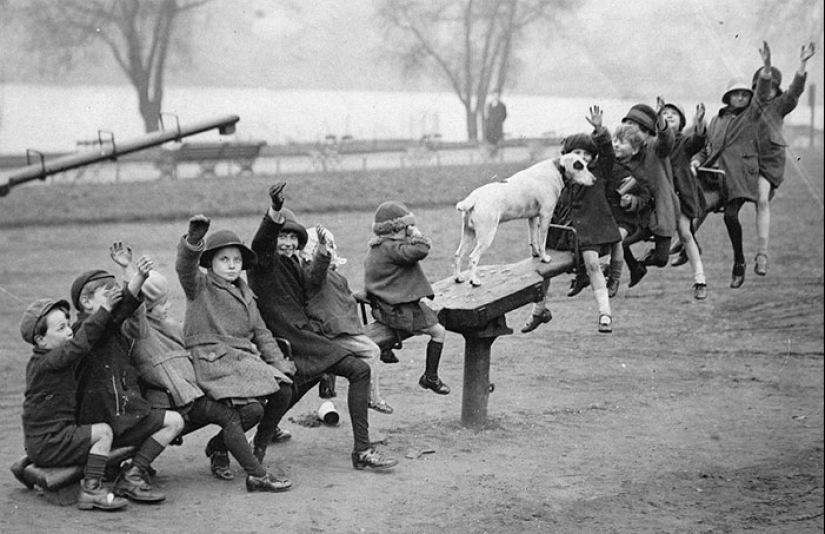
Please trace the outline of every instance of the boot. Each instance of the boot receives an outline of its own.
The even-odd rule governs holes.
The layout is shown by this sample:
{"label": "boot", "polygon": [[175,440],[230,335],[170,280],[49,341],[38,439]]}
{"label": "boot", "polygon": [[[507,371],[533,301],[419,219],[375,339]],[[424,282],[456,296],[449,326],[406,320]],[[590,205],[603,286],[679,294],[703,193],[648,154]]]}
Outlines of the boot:
{"label": "boot", "polygon": [[352,452],[352,459],[353,467],[358,470],[362,470],[368,467],[374,469],[388,469],[398,465],[398,460],[384,457],[382,454],[373,448],[370,448],[365,451],[359,452]]}
{"label": "boot", "polygon": [[212,449],[211,442],[207,444],[205,451],[206,456],[210,459],[210,468],[213,475],[216,478],[229,481],[234,479],[234,474],[230,467],[230,459],[227,451],[220,451]]}
{"label": "boot", "polygon": [[571,285],[569,290],[567,294],[568,297],[573,297],[579,294],[582,290],[590,285],[590,281],[588,276],[584,271],[580,271],[580,273],[571,281]]}
{"label": "boot", "polygon": [[292,438],[292,434],[289,431],[281,429],[281,428],[277,426],[271,440],[271,443],[283,443],[290,440]]}
{"label": "boot", "polygon": [[380,354],[380,360],[384,363],[390,364],[399,362],[399,360],[394,353],[392,349],[383,349]]}
{"label": "boot", "polygon": [[337,396],[335,389],[336,376],[329,374],[324,374],[321,379],[319,383],[319,397],[326,399],[333,398]]}
{"label": "boot", "polygon": [[259,477],[248,475],[246,481],[246,487],[248,492],[281,492],[289,490],[292,486],[292,482],[285,478],[278,478],[275,474],[267,473],[263,476]]}
{"label": "boot", "polygon": [[84,478],[80,484],[80,491],[78,497],[78,509],[85,510],[99,509],[108,511],[122,509],[128,505],[128,501],[121,497],[117,497],[102,485],[100,479],[94,479]]}
{"label": "boot", "polygon": [[154,491],[149,481],[148,473],[143,469],[130,463],[123,467],[115,482],[114,491],[116,495],[126,497],[137,502],[152,503],[156,503],[165,500],[165,495],[160,492]]}

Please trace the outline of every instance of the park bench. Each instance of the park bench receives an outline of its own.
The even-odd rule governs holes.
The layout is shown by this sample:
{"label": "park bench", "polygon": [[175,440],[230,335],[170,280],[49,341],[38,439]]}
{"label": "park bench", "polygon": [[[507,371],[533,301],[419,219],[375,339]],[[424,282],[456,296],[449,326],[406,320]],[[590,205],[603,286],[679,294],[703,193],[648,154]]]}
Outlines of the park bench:
{"label": "park bench", "polygon": [[[462,335],[465,340],[463,389],[461,421],[465,427],[480,427],[486,424],[488,399],[494,387],[489,381],[491,346],[497,337],[514,333],[506,324],[506,313],[544,298],[543,284],[546,279],[576,271],[574,258],[578,255],[575,230],[566,226],[552,225],[557,228],[573,233],[574,251],[546,250],[553,260],[544,264],[537,258],[529,258],[513,264],[480,266],[477,273],[483,284],[476,288],[467,283],[456,283],[451,276],[433,284],[434,298],[428,305],[437,313],[440,323],[448,330]],[[401,348],[403,340],[411,336],[408,332],[397,331],[377,322],[368,322],[369,297],[362,290],[354,295],[360,304],[366,333],[383,351]]]}
{"label": "park bench", "polygon": [[230,176],[234,164],[239,168],[238,175],[253,175],[253,166],[260,154],[262,147],[267,143],[260,141],[258,142],[236,142],[232,143],[212,142],[189,142],[180,144],[176,149],[164,151],[158,161],[157,166],[161,172],[161,178],[177,178],[178,174],[177,169],[180,163],[196,163],[200,165],[200,177],[215,177],[215,167],[222,162],[226,162],[230,167]]}

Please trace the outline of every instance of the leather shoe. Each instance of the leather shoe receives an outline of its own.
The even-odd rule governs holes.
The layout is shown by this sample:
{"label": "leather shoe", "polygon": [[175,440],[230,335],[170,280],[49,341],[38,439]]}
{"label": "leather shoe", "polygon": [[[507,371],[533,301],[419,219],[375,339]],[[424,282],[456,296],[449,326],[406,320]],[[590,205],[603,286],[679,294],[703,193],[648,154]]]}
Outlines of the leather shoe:
{"label": "leather shoe", "polygon": [[285,478],[279,478],[269,472],[263,476],[257,477],[249,475],[246,480],[246,487],[248,492],[281,492],[289,490],[292,486],[292,482]]}
{"label": "leather shoe", "polygon": [[437,377],[430,377],[425,374],[420,377],[419,382],[420,387],[425,389],[429,389],[436,393],[440,395],[446,395],[451,392],[450,388]]}
{"label": "leather shoe", "polygon": [[388,404],[383,399],[379,402],[369,402],[368,405],[369,408],[379,412],[385,414],[389,415],[394,413],[394,409]]}
{"label": "leather shoe", "polygon": [[631,288],[638,284],[647,273],[647,267],[643,264],[639,263],[635,269],[630,269],[630,281],[628,287]]}
{"label": "leather shoe", "polygon": [[614,298],[617,294],[619,289],[620,283],[619,279],[611,278],[613,277],[607,277],[606,284],[609,298]]}
{"label": "leather shoe", "polygon": [[88,510],[97,509],[109,511],[123,508],[128,505],[128,501],[121,497],[117,497],[100,483],[100,479],[83,479],[80,484],[80,491],[78,495],[78,508],[81,510]]}
{"label": "leather shoe", "polygon": [[365,451],[359,452],[352,452],[352,461],[354,469],[362,470],[366,468],[377,469],[388,469],[398,465],[398,460],[385,457],[379,452],[373,448],[370,448]]}
{"label": "leather shoe", "polygon": [[549,309],[544,308],[539,315],[533,314],[531,315],[531,319],[519,330],[523,333],[527,333],[532,331],[542,324],[549,323],[552,319],[552,314]]}
{"label": "leather shoe", "polygon": [[215,451],[208,443],[205,452],[206,456],[210,459],[210,468],[212,473],[216,478],[229,481],[234,479],[234,474],[230,467],[230,459],[227,451]]}
{"label": "leather shoe", "polygon": [[580,274],[575,277],[571,282],[570,290],[566,296],[571,297],[578,295],[582,290],[590,285],[589,277],[585,274]]}
{"label": "leather shoe", "polygon": [[698,300],[702,300],[706,298],[707,294],[707,285],[704,283],[695,283],[693,287],[694,299]]}
{"label": "leather shoe", "polygon": [[290,432],[282,429],[280,427],[276,427],[275,432],[272,437],[271,443],[281,443],[291,440],[292,436]]}
{"label": "leather shoe", "polygon": [[114,494],[118,496],[125,497],[137,502],[148,503],[156,503],[165,500],[165,495],[154,490],[149,481],[149,476],[147,471],[130,463],[123,467],[115,482],[114,489]]}
{"label": "leather shoe", "polygon": [[381,351],[380,360],[384,363],[391,364],[400,362],[399,360],[392,350],[393,349],[385,349]]}
{"label": "leather shoe", "polygon": [[755,258],[754,271],[757,275],[761,276],[765,276],[767,273],[768,256],[764,253],[758,253]]}
{"label": "leather shoe", "polygon": [[688,258],[684,247],[678,254],[678,255],[671,260],[671,266],[676,267],[686,264],[688,262]]}
{"label": "leather shoe", "polygon": [[612,333],[612,317],[607,314],[600,314],[599,319],[598,331],[601,333]]}
{"label": "leather shoe", "polygon": [[732,274],[732,279],[730,287],[736,289],[740,288],[743,284],[745,279],[745,275],[746,267],[745,263],[735,263],[733,267]]}

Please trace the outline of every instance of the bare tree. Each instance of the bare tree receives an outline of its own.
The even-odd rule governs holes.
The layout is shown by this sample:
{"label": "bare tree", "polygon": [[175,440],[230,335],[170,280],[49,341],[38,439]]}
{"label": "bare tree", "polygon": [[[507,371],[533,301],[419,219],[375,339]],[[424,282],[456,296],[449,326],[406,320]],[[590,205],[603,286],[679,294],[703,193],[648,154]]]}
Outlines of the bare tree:
{"label": "bare tree", "polygon": [[158,130],[163,99],[165,70],[173,39],[176,23],[183,12],[202,6],[212,0],[30,0],[20,3],[17,10],[21,22],[25,24],[32,48],[45,51],[52,62],[70,68],[74,59],[96,44],[103,43],[137,92],[140,113],[144,122],[146,133]]}
{"label": "bare tree", "polygon": [[478,139],[478,121],[482,114],[487,94],[492,91],[501,91],[512,78],[512,68],[526,28],[534,23],[552,20],[555,11],[566,10],[574,3],[570,0],[382,0],[376,13],[389,39],[398,45],[398,53],[406,70],[432,70],[445,78],[464,106],[468,140]]}

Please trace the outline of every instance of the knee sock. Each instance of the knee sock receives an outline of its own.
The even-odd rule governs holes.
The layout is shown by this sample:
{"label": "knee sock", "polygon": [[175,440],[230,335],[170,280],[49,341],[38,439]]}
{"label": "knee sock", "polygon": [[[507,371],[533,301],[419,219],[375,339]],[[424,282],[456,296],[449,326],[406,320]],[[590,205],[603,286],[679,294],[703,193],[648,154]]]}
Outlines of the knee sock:
{"label": "knee sock", "polygon": [[432,377],[434,378],[438,376],[438,371],[440,359],[443,347],[443,343],[434,341],[431,340],[428,344],[426,350],[426,362],[425,373],[428,377]]}
{"label": "knee sock", "polygon": [[724,222],[727,229],[733,250],[735,263],[740,264],[745,263],[742,240],[742,229],[737,214],[733,214],[733,216],[728,216],[728,211],[726,210],[724,218]]}
{"label": "knee sock", "polygon": [[615,260],[611,258],[609,269],[609,278],[613,280],[620,280],[623,269],[623,260]]}
{"label": "knee sock", "polygon": [[105,472],[108,456],[91,453],[89,453],[84,470],[84,477],[87,479],[93,479],[100,480],[105,476]]}
{"label": "knee sock", "polygon": [[623,244],[624,260],[628,267],[631,272],[635,271],[638,267],[638,262],[634,256],[631,250],[629,245]]}
{"label": "knee sock", "polygon": [[166,448],[150,436],[139,448],[133,460],[133,465],[142,469],[147,469],[151,464],[160,454]]}
{"label": "knee sock", "polygon": [[769,237],[759,237],[758,242],[757,253],[763,254],[767,256],[768,251],[768,247]]}

